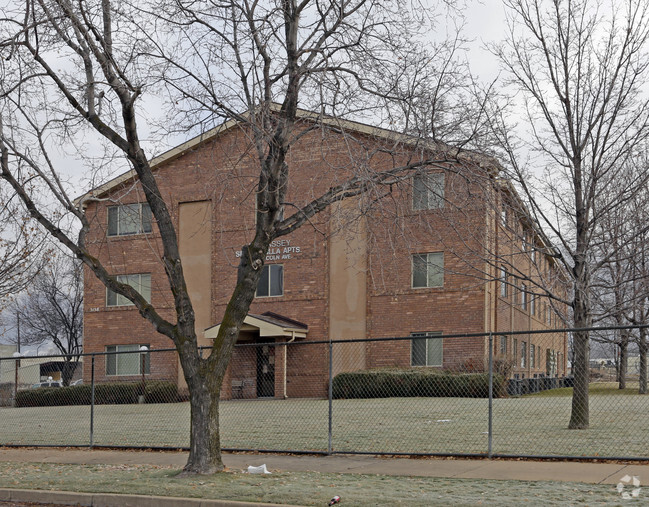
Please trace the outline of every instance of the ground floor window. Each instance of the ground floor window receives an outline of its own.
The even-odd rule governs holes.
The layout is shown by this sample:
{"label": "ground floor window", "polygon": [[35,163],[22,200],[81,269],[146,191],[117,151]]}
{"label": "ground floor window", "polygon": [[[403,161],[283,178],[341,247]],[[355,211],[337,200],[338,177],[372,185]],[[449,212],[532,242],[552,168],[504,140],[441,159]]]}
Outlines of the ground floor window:
{"label": "ground floor window", "polygon": [[521,341],[521,368],[525,368],[526,366],[527,352],[527,343],[523,341],[522,343]]}
{"label": "ground floor window", "polygon": [[507,345],[508,337],[505,335],[501,335],[500,338],[500,346],[499,351],[501,355],[506,356],[507,352]]}
{"label": "ground floor window", "polygon": [[411,366],[442,366],[443,360],[443,339],[438,338],[443,333],[439,332],[420,332],[410,334],[413,338],[411,342]]}
{"label": "ground floor window", "polygon": [[530,366],[531,368],[535,368],[536,367],[535,362],[535,357],[536,347],[535,345],[531,345],[530,348]]}
{"label": "ground floor window", "polygon": [[150,374],[150,353],[146,352],[143,359],[140,347],[145,346],[149,349],[149,344],[130,344],[128,345],[118,345],[106,346],[106,375],[112,376],[127,375],[142,375],[142,363],[144,362],[144,374]]}

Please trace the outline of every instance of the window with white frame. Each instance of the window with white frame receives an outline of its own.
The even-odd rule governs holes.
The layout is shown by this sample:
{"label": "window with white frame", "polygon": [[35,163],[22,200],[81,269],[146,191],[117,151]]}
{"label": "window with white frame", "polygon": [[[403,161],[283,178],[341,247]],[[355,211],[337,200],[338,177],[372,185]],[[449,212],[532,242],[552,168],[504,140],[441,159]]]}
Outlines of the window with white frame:
{"label": "window with white frame", "polygon": [[443,287],[444,283],[444,255],[442,251],[437,253],[415,254],[412,257],[412,288],[430,288]]}
{"label": "window with white frame", "polygon": [[418,173],[413,176],[413,196],[412,205],[414,210],[438,209],[444,207],[444,195],[445,177],[444,173]]}
{"label": "window with white frame", "polygon": [[149,344],[131,344],[127,345],[116,345],[106,346],[106,376],[142,375],[142,366],[144,366],[144,374],[150,374],[150,352],[141,353],[140,347],[145,346],[149,350]]}
{"label": "window with white frame", "polygon": [[411,341],[411,366],[442,366],[443,362],[443,339],[438,337],[443,334],[440,332],[420,332],[416,333],[411,333],[412,340]]}
{"label": "window with white frame", "polygon": [[[117,281],[131,286],[149,303],[151,300],[151,274],[129,274],[127,275],[117,275]],[[107,288],[106,301],[107,306],[127,306],[134,304],[124,296]]]}
{"label": "window with white frame", "polygon": [[518,352],[518,339],[514,338],[513,339],[512,350],[511,354],[513,362],[516,363],[516,356]]}
{"label": "window with white frame", "polygon": [[500,344],[499,351],[501,355],[506,356],[507,354],[507,345],[508,337],[505,335],[501,335],[500,338]]}
{"label": "window with white frame", "polygon": [[271,264],[263,266],[261,275],[256,292],[256,297],[283,296],[283,264]]}
{"label": "window with white frame", "polygon": [[531,368],[535,368],[535,358],[536,346],[532,344],[530,346],[530,366]]}
{"label": "window with white frame", "polygon": [[521,285],[521,306],[523,310],[527,310],[527,293],[526,286],[523,282]]}
{"label": "window with white frame", "polygon": [[505,268],[506,267],[501,267],[500,270],[500,293],[501,297],[506,298],[508,294],[507,279],[507,272]]}
{"label": "window with white frame", "polygon": [[521,343],[521,368],[525,368],[526,366],[527,352],[527,342],[523,341]]}
{"label": "window with white frame", "polygon": [[535,315],[535,297],[534,293],[530,293],[529,296],[530,311],[531,315]]}
{"label": "window with white frame", "polygon": [[125,204],[127,205],[110,206],[108,209],[108,236],[132,235],[152,232],[152,216],[150,208],[147,203]]}

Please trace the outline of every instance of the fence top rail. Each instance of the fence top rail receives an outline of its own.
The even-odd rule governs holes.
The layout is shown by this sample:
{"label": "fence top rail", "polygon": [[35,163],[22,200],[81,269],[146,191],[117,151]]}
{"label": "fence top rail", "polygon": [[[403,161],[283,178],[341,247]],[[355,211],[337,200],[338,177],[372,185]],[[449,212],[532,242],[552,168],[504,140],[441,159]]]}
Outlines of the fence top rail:
{"label": "fence top rail", "polygon": [[[629,329],[644,329],[649,328],[649,324],[622,326],[607,326],[580,328],[560,328],[536,330],[512,331],[499,331],[475,333],[457,333],[423,337],[413,336],[406,336],[371,338],[361,338],[337,340],[330,339],[287,342],[270,342],[236,343],[235,347],[284,346],[292,346],[326,344],[370,342],[402,341],[420,338],[431,339],[481,338],[492,336],[509,336],[584,332],[611,331]],[[12,356],[0,356],[0,361],[7,360],[52,359],[70,357],[74,358],[85,357],[106,356],[121,354],[143,354],[139,349],[130,351],[109,351],[75,354],[55,354],[34,356],[30,355]],[[164,348],[162,349],[149,349],[146,353],[176,352],[176,348]],[[211,350],[210,346],[200,346],[199,351]]]}

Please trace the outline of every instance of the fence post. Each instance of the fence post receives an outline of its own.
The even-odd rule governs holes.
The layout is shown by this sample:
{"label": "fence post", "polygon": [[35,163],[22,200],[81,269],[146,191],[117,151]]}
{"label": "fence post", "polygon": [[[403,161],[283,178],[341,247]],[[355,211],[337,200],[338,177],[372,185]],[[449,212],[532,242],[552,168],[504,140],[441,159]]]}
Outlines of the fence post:
{"label": "fence post", "polygon": [[91,358],[91,395],[90,418],[90,439],[89,446],[91,450],[94,442],[94,416],[95,394],[95,355],[93,354]]}
{"label": "fence post", "polygon": [[493,416],[493,336],[491,332],[489,334],[489,381],[488,379],[489,387],[488,412],[488,457],[491,458],[492,456]]}
{"label": "fence post", "polygon": [[332,368],[333,345],[330,337],[329,344],[329,373],[328,396],[328,448],[327,450],[328,454],[332,454],[332,414],[333,408],[332,404],[333,394],[332,378],[333,366]]}

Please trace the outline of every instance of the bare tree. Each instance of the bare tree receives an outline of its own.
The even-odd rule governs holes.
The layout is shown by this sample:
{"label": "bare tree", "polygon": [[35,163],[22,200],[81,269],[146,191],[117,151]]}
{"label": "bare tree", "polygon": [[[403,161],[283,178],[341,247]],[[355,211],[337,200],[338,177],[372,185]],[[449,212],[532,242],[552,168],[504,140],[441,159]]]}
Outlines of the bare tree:
{"label": "bare tree", "polygon": [[7,323],[11,324],[11,320],[20,322],[21,336],[20,334],[21,345],[30,346],[52,343],[63,357],[62,384],[68,386],[74,374],[83,346],[83,265],[79,261],[63,257],[52,261],[36,276],[27,293],[16,298],[9,307]]}
{"label": "bare tree", "polygon": [[29,284],[32,279],[41,269],[46,256],[40,255],[45,244],[44,238],[38,234],[37,225],[19,208],[14,200],[0,191],[0,301],[6,298],[19,293]]}
{"label": "bare tree", "polygon": [[[518,105],[525,116],[521,121],[529,125],[528,137],[515,138],[504,117],[500,117],[498,136],[510,176],[520,190],[535,219],[559,246],[558,259],[564,265],[572,286],[571,296],[568,302],[572,311],[571,325],[578,329],[590,328],[593,318],[592,275],[608,257],[595,256],[593,249],[598,227],[606,216],[623,204],[647,183],[647,173],[639,174],[638,179],[628,186],[620,176],[635,155],[636,147],[642,145],[649,134],[649,105],[643,91],[648,75],[649,6],[645,1],[632,0],[611,4],[609,12],[605,12],[605,4],[588,0],[506,0],[509,16],[509,33],[505,44],[493,48],[509,75],[509,84],[520,92]],[[588,382],[589,378],[589,332],[577,330],[574,334],[574,386],[569,429],[583,429],[589,426]],[[531,172],[527,160],[537,172]]]}
{"label": "bare tree", "polygon": [[[428,29],[427,9],[414,9],[406,2],[349,1],[179,2],[150,3],[74,2],[67,0],[34,0],[4,12],[0,48],[3,64],[0,115],[1,175],[40,224],[89,268],[108,288],[132,301],[144,318],[175,344],[190,395],[191,415],[190,455],[184,470],[188,473],[211,473],[223,469],[217,412],[222,381],[243,321],[254,296],[270,242],[297,229],[332,204],[347,198],[369,195],[363,202],[368,206],[387,193],[374,190],[399,181],[420,167],[446,167],[458,150],[411,146],[386,169],[377,172],[368,161],[374,154],[366,152],[344,171],[331,176],[329,190],[297,204],[285,202],[293,168],[288,155],[294,142],[318,126],[322,117],[364,116],[374,122],[400,126],[411,134],[417,124],[429,129],[430,123],[409,122],[402,111],[417,111],[416,101],[438,101],[439,108],[431,110],[436,123],[466,139],[471,137],[471,125],[463,132],[452,124],[452,94],[463,89],[457,81],[461,64],[452,64],[460,39],[441,44],[433,55],[425,51],[418,34]],[[258,160],[254,237],[242,249],[236,284],[208,358],[198,352],[194,310],[187,291],[174,223],[142,144],[143,132],[139,126],[149,92],[163,93],[177,130],[202,129],[232,118],[240,123]],[[90,253],[86,240],[90,224],[82,209],[91,195],[74,204],[52,153],[52,135],[62,146],[72,146],[92,134],[103,149],[102,157],[84,160],[91,180],[108,161],[127,161],[139,183],[157,223],[163,250],[160,256],[173,298],[174,320],[166,318],[132,287],[120,281]],[[61,217],[73,217],[81,230],[76,238],[59,225]],[[318,107],[309,122],[298,122],[298,104]],[[60,206],[54,214],[32,190],[34,186]],[[402,146],[397,138],[372,151],[389,154]],[[82,145],[73,153],[78,160],[85,151]]]}

